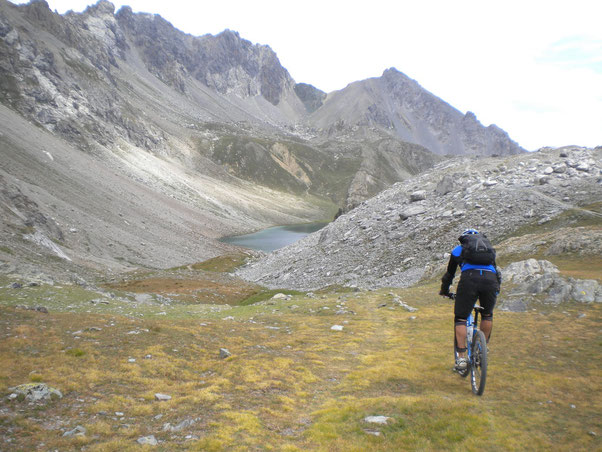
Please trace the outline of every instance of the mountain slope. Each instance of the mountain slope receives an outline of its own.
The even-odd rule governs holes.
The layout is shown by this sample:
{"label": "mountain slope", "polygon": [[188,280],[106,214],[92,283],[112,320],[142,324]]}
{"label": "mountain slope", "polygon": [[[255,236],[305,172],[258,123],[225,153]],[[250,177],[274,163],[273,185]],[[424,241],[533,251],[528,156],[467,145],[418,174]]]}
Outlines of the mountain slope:
{"label": "mountain slope", "polygon": [[[356,113],[351,112],[352,89],[327,95],[309,84],[297,84],[269,47],[252,44],[232,31],[197,37],[182,33],[158,15],[134,14],[128,6],[115,13],[114,5],[103,0],[79,13],[55,14],[44,0],[19,6],[0,0],[0,79],[2,175],[7,192],[21,196],[45,218],[55,218],[56,225],[49,229],[39,222],[29,226],[27,215],[12,217],[19,207],[8,194],[3,219],[14,226],[3,228],[1,239],[8,244],[26,234],[14,235],[20,227],[32,228],[41,254],[68,256],[76,261],[115,268],[136,265],[177,265],[222,253],[223,246],[213,240],[224,235],[251,231],[272,225],[327,219],[340,208],[346,211],[397,182],[417,174],[443,160],[436,152],[516,152],[514,148],[483,138],[481,125],[475,126],[475,140],[464,139],[464,147],[446,151],[436,137],[458,134],[457,111],[450,122],[425,121],[416,99],[428,98],[430,115],[447,117],[440,101],[394,71],[387,71],[381,78],[350,85],[364,87]],[[132,229],[120,251],[110,247],[122,219],[112,218],[114,206],[129,198]],[[64,225],[78,222],[75,212],[81,215],[95,239],[90,249],[67,234]],[[387,126],[389,119],[402,113],[412,121],[407,130],[428,131],[409,136]],[[165,212],[155,234],[147,234],[142,220],[158,217],[156,212]],[[72,176],[82,195],[74,197],[69,180]],[[114,181],[107,191],[93,192],[107,180]],[[170,227],[174,222],[183,225],[175,239]],[[48,161],[47,151],[63,163]],[[193,253],[186,248],[192,241],[197,247]],[[25,253],[33,260],[36,247]],[[499,143],[506,143],[507,137],[501,134]],[[44,172],[47,166],[61,169]],[[88,198],[90,209],[81,204]]]}
{"label": "mountain slope", "polygon": [[375,127],[386,131],[402,140],[419,144],[437,154],[466,155],[504,155],[520,153],[524,151],[505,132],[493,125],[486,128],[480,124],[473,113],[469,112],[465,115],[424,89],[416,82],[395,69],[391,68],[385,71],[381,77],[352,83],[344,89],[330,94],[319,109],[312,113],[309,120],[312,125],[328,130],[337,130],[362,127]]}
{"label": "mountain slope", "polygon": [[[473,227],[487,234],[495,245],[512,236],[552,228],[583,226],[593,228],[590,237],[601,239],[602,215],[600,201],[602,197],[601,171],[602,149],[567,148],[543,150],[532,154],[501,158],[479,159],[460,158],[441,162],[432,169],[387,189],[338,219],[323,229],[290,246],[276,251],[239,271],[241,277],[267,286],[309,290],[335,284],[364,287],[410,286],[425,276],[431,276],[447,262],[446,255],[456,243],[456,239],[465,228]],[[574,251],[596,256],[599,247],[582,242]],[[562,243],[549,243],[555,253],[570,252]],[[566,242],[566,231],[554,240]],[[567,234],[583,235],[577,229]]]}
{"label": "mountain slope", "polygon": [[119,271],[134,267],[169,267],[202,260],[224,253],[230,248],[214,239],[236,232],[243,225],[250,229],[261,229],[271,224],[304,222],[320,216],[323,208],[313,202],[245,182],[230,176],[219,167],[214,168],[214,175],[201,175],[180,165],[124,144],[119,154],[105,153],[101,158],[77,151],[67,143],[42,129],[35,128],[7,108],[0,106],[0,119],[4,127],[0,140],[0,198],[1,240],[0,259],[8,264],[8,269],[26,272],[47,268],[63,274],[74,270],[78,265],[99,270]]}

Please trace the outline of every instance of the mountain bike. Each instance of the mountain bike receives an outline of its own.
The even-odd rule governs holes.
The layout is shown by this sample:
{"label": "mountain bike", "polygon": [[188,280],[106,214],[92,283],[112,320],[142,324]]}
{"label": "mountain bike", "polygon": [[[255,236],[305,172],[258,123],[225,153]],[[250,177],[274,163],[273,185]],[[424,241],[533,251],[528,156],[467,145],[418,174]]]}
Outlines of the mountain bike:
{"label": "mountain bike", "polygon": [[[474,310],[474,315],[471,313],[466,321],[467,333],[467,355],[468,365],[466,369],[460,371],[455,369],[463,378],[471,374],[471,385],[473,393],[479,396],[483,394],[485,387],[487,372],[487,354],[488,350],[485,335],[478,327],[479,314],[484,310],[481,306],[475,305]],[[456,336],[454,326],[454,363],[458,356]],[[450,293],[448,298],[455,299],[455,293]]]}

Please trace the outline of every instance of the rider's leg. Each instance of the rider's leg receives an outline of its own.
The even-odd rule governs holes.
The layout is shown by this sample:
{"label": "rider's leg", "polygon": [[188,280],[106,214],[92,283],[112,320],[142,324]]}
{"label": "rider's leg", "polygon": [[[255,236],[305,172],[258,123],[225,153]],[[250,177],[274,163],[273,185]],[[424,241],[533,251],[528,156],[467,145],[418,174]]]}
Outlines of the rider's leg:
{"label": "rider's leg", "polygon": [[456,343],[459,357],[466,357],[466,351],[467,345],[466,341],[467,337],[467,332],[465,320],[462,324],[458,323],[455,325]]}
{"label": "rider's leg", "polygon": [[480,330],[483,331],[487,341],[488,343],[491,334],[492,326],[492,319],[486,320],[488,319],[482,319],[480,326]]}
{"label": "rider's leg", "polygon": [[493,310],[496,303],[497,294],[499,291],[499,284],[495,275],[495,274],[487,272],[485,280],[483,281],[483,285],[479,293],[479,300],[480,304],[484,309],[480,326],[481,332],[482,330],[488,343],[491,335],[493,321]]}
{"label": "rider's leg", "polygon": [[466,320],[470,314],[476,302],[478,294],[470,271],[462,273],[457,289],[454,309],[456,342],[458,351],[460,357],[466,357],[466,338],[467,334],[466,329]]}

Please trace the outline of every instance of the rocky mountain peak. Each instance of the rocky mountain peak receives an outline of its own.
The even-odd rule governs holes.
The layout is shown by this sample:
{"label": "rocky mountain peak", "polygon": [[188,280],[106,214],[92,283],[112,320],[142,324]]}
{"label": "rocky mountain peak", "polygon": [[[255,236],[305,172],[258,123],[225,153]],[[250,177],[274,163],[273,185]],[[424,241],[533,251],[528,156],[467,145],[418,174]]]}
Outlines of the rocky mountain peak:
{"label": "rocky mountain peak", "polygon": [[115,8],[114,4],[106,0],[99,0],[96,4],[88,6],[84,12],[84,14],[99,16],[106,16],[108,15],[113,16],[115,12]]}
{"label": "rocky mountain peak", "polygon": [[142,56],[150,71],[155,74],[162,80],[182,92],[186,90],[186,79],[190,76],[222,94],[232,94],[242,98],[262,96],[273,105],[278,105],[285,91],[292,91],[294,82],[273,51],[269,46],[254,44],[240,37],[238,32],[227,29],[216,35],[208,35],[193,37],[178,30],[159,16],[133,12],[128,6],[119,10],[116,16],[119,23],[128,35]]}
{"label": "rocky mountain peak", "polygon": [[507,134],[497,127],[484,127],[472,113],[464,114],[420,86],[416,81],[394,68],[389,68],[383,72],[382,76],[353,83],[342,90],[329,95],[323,105],[310,116],[310,121],[317,126],[328,131],[344,130],[355,130],[378,129],[407,142],[419,144],[439,155],[504,155],[525,152],[520,146],[509,138]]}

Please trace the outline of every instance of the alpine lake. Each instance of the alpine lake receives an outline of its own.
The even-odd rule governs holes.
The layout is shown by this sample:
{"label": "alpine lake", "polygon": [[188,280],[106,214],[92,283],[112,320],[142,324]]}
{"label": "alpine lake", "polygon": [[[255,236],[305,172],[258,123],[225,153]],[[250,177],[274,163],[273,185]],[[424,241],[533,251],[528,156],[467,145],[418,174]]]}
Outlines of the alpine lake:
{"label": "alpine lake", "polygon": [[318,231],[328,224],[327,222],[315,222],[313,223],[294,224],[288,225],[271,227],[253,233],[227,237],[220,239],[222,242],[265,252],[271,252],[277,249],[284,247],[293,243],[314,232]]}

